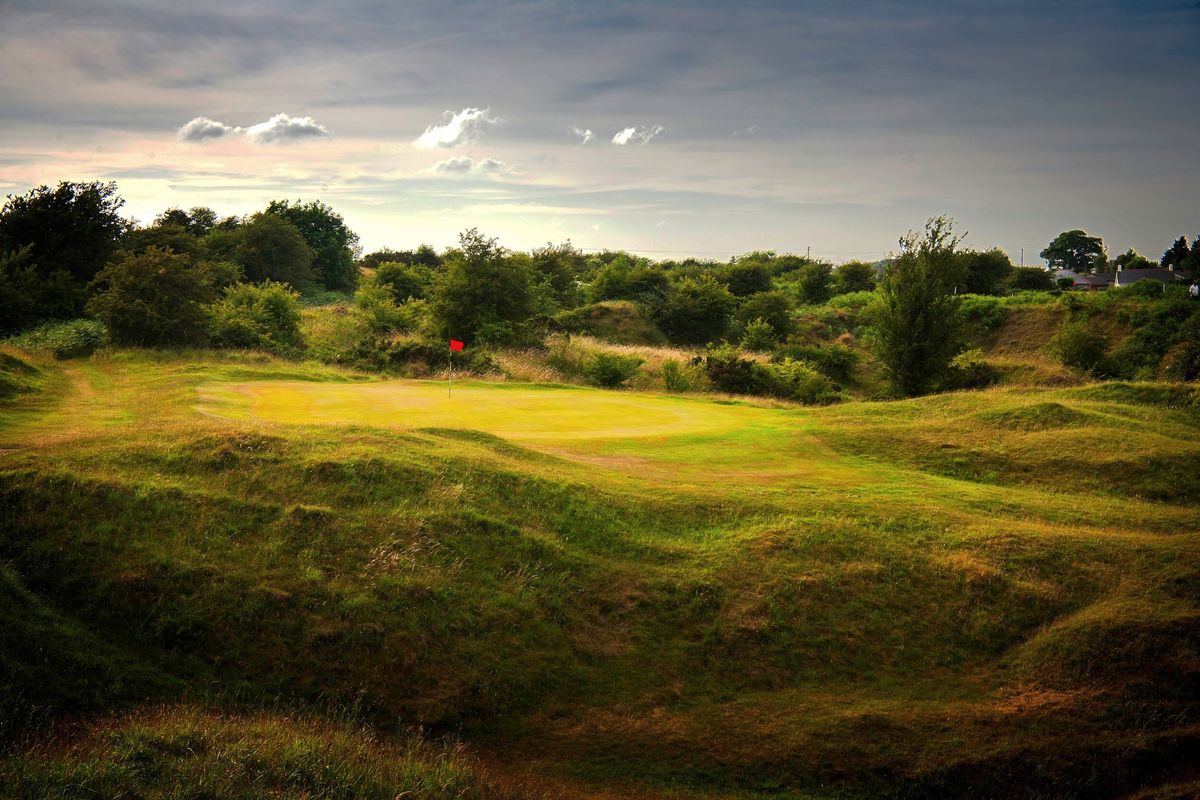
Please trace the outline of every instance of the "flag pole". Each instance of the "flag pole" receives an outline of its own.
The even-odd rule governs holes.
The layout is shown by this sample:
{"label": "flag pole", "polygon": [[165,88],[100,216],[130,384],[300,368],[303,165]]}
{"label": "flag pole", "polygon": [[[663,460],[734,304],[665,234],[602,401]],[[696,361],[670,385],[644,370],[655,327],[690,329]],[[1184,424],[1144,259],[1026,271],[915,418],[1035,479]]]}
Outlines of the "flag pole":
{"label": "flag pole", "polygon": [[448,400],[451,396],[453,373],[453,349],[451,346],[449,358],[449,367],[448,390]]}

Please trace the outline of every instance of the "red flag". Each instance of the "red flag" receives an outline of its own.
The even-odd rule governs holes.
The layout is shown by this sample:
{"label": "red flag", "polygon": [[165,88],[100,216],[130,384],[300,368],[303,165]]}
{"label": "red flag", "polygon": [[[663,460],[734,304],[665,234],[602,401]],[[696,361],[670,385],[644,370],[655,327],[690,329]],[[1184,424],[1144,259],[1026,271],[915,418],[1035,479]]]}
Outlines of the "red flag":
{"label": "red flag", "polygon": [[464,346],[464,342],[452,339],[450,341],[450,347],[451,351],[456,352],[461,351]]}

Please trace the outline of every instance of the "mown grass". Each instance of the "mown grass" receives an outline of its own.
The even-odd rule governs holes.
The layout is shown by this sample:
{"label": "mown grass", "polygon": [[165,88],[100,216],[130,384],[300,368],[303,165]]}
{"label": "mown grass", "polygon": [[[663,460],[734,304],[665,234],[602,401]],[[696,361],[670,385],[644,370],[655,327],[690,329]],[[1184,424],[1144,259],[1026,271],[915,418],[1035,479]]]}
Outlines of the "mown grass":
{"label": "mown grass", "polygon": [[[579,389],[471,383],[450,407],[441,384],[361,382],[358,374],[259,358],[118,351],[83,361],[37,363],[45,388],[8,400],[0,423],[0,562],[5,567],[0,650],[6,671],[4,710],[14,736],[65,717],[190,698],[209,707],[291,709],[302,716],[348,707],[385,745],[413,724],[458,732],[506,787],[551,778],[583,796],[1112,796],[1184,778],[1198,743],[1200,513],[1194,500],[1197,414],[1194,389],[1160,383],[972,392],[893,403],[852,403],[817,409]],[[161,786],[187,782],[189,773],[162,772]],[[122,762],[109,750],[93,763]]]}

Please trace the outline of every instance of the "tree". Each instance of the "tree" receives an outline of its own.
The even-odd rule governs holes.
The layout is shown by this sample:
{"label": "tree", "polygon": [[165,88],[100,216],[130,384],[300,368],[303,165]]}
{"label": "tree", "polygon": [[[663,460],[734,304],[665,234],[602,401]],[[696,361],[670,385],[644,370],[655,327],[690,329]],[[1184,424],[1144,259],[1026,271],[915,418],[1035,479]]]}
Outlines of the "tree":
{"label": "tree", "polygon": [[15,252],[0,253],[0,335],[19,331],[32,325],[39,320],[40,280],[30,257],[32,247],[28,245]]}
{"label": "tree", "polygon": [[737,297],[745,297],[758,293],[770,291],[772,287],[771,273],[766,265],[755,260],[741,259],[736,262],[725,267],[721,271],[719,280],[727,286],[731,294]]}
{"label": "tree", "polygon": [[1053,273],[1040,267],[1032,266],[1012,268],[1007,284],[1008,288],[1017,291],[1029,290],[1034,291],[1050,291],[1056,288]]}
{"label": "tree", "polygon": [[1006,253],[997,247],[987,251],[966,250],[960,253],[965,271],[963,290],[969,293],[985,295],[996,295],[1001,293],[1015,267]]}
{"label": "tree", "polygon": [[285,218],[294,225],[313,252],[312,268],[320,282],[328,290],[351,290],[356,286],[358,279],[358,268],[354,261],[359,254],[358,236],[347,227],[342,217],[322,202],[316,200],[306,203],[275,200],[269,203],[265,213]]}
{"label": "tree", "polygon": [[719,340],[728,328],[730,316],[737,301],[725,286],[707,275],[696,279],[685,279],[670,287],[661,301],[654,309],[652,315],[656,323],[672,342],[691,345],[700,345]]}
{"label": "tree", "polygon": [[431,275],[426,268],[395,262],[382,262],[376,268],[375,281],[388,290],[394,302],[401,303],[411,298],[423,298],[432,279]]}
{"label": "tree", "polygon": [[[63,181],[54,189],[42,186],[23,195],[9,195],[0,213],[0,253],[18,251],[31,245],[29,258],[37,273],[49,285],[42,293],[41,306],[35,315],[40,319],[56,316],[75,316],[82,310],[85,294],[84,287],[99,272],[115,251],[129,224],[118,213],[124,202],[117,194],[116,184],[109,182],[76,183]],[[49,286],[54,287],[54,294],[50,297]]]}
{"label": "tree", "polygon": [[526,261],[513,261],[495,238],[487,238],[473,227],[460,235],[460,248],[445,264],[445,271],[435,285],[432,292],[431,309],[436,326],[443,337],[460,339],[469,343],[479,340],[498,342],[510,341],[520,338],[520,326],[531,314],[533,295],[533,277]]}
{"label": "tree", "polygon": [[1196,236],[1198,237],[1192,242],[1188,256],[1181,264],[1182,268],[1190,272],[1193,278],[1200,278],[1200,236]]}
{"label": "tree", "polygon": [[194,258],[202,254],[204,247],[203,240],[194,235],[183,225],[174,221],[165,221],[161,215],[152,226],[141,228],[134,228],[128,231],[121,241],[121,248],[130,252],[139,253],[151,246],[167,249]]}
{"label": "tree", "polygon": [[1180,236],[1162,256],[1160,263],[1163,268],[1181,267],[1188,258],[1189,254],[1189,249],[1186,236]]}
{"label": "tree", "polygon": [[860,261],[850,261],[839,266],[834,272],[834,294],[843,294],[860,291],[872,291],[875,287],[876,281],[875,270],[871,265]]}
{"label": "tree", "polygon": [[800,303],[815,305],[825,303],[832,295],[832,266],[822,262],[809,262],[795,272]]}
{"label": "tree", "polygon": [[954,252],[961,238],[953,234],[953,221],[944,215],[928,220],[922,235],[911,231],[900,239],[901,253],[887,269],[878,289],[879,296],[871,311],[875,329],[875,349],[895,390],[905,396],[919,395],[932,389],[947,371],[951,360],[962,347],[962,330],[954,288],[962,282],[962,262]]}
{"label": "tree", "polygon": [[[311,287],[314,278],[312,268],[313,252],[294,225],[280,216],[260,212],[233,231],[223,234],[232,244],[232,259],[243,268],[247,280],[251,282],[276,281],[287,283],[301,291]],[[220,258],[226,254],[219,252],[213,255]]]}
{"label": "tree", "polygon": [[1085,231],[1076,229],[1060,233],[1039,255],[1047,261],[1051,270],[1062,269],[1071,269],[1081,274],[1089,271],[1095,264],[1098,257],[1108,258],[1101,238],[1089,236]]}
{"label": "tree", "polygon": [[1114,266],[1120,269],[1151,269],[1155,267],[1154,263],[1144,256],[1136,252],[1133,248],[1129,248],[1125,253],[1118,255],[1114,261]]}
{"label": "tree", "polygon": [[117,344],[151,346],[202,344],[206,338],[207,318],[202,305],[214,299],[215,293],[185,256],[152,246],[140,253],[124,253],[122,257],[108,264],[96,277],[91,286],[95,293],[86,305],[88,313],[105,322]]}
{"label": "tree", "polygon": [[781,339],[791,333],[793,328],[792,311],[792,304],[788,296],[782,292],[762,292],[743,299],[735,314],[734,319],[737,328],[743,331],[757,319],[769,325],[775,337]]}
{"label": "tree", "polygon": [[217,213],[210,208],[197,206],[188,211],[173,207],[166,210],[155,218],[154,226],[177,225],[193,236],[204,237],[217,225]]}
{"label": "tree", "polygon": [[568,241],[560,245],[548,244],[544,247],[533,250],[531,254],[532,264],[539,277],[547,285],[556,304],[564,308],[572,308],[579,304],[579,290],[576,284],[577,280],[586,268],[586,259],[582,253]]}

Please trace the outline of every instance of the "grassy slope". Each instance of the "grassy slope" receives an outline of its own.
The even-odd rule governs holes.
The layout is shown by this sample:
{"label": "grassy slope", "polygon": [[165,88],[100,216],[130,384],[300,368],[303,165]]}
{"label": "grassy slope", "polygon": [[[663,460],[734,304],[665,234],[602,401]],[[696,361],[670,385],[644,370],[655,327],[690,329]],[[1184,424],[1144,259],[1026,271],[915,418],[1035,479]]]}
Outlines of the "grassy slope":
{"label": "grassy slope", "polygon": [[[509,782],[554,776],[589,791],[725,794],[731,792],[992,794],[1054,783],[1062,795],[1111,796],[1186,775],[1198,738],[1195,697],[1200,695],[1200,513],[1195,502],[1198,444],[1195,391],[1145,386],[963,393],[906,402],[802,410],[550,388],[462,386],[475,409],[454,431],[424,384],[385,385],[321,368],[198,354],[190,358],[123,352],[84,361],[36,363],[45,391],[9,401],[0,417],[0,564],[3,568],[0,656],[14,678],[2,699],[4,718],[19,724],[155,699],[228,707],[349,708],[382,731],[410,722],[462,732]],[[649,407],[671,416],[670,435],[611,435]],[[541,424],[512,426],[513,397]],[[596,438],[579,429],[591,417]]]}

